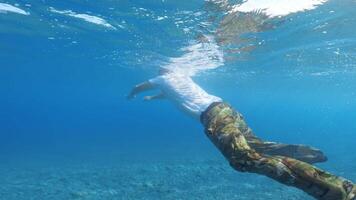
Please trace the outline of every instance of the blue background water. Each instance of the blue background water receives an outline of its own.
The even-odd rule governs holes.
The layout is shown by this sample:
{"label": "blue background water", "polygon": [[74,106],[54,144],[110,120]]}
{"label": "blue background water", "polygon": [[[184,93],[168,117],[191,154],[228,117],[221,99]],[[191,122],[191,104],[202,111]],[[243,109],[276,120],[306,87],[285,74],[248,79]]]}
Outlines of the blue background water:
{"label": "blue background water", "polygon": [[[169,58],[183,55],[180,50],[195,38],[197,24],[204,19],[205,15],[197,16],[193,14],[203,11],[204,1],[99,1],[2,1],[1,2],[15,5],[29,12],[28,16],[11,13],[0,13],[0,173],[0,199],[8,200],[15,199],[309,199],[306,195],[298,191],[278,184],[266,178],[234,172],[205,136],[201,125],[183,114],[167,101],[143,102],[140,97],[128,102],[125,97],[133,85],[156,75],[158,67]],[[318,166],[356,181],[355,131],[356,127],[356,43],[355,34],[356,18],[354,14],[355,2],[343,0],[327,2],[315,10],[289,15],[274,29],[253,35],[262,43],[246,57],[225,63],[222,67],[198,75],[193,79],[209,92],[228,101],[244,115],[248,123],[259,136],[265,139],[287,143],[302,143],[320,148],[327,154],[329,161]],[[117,28],[113,30],[78,19],[49,12],[49,7],[100,16]]]}

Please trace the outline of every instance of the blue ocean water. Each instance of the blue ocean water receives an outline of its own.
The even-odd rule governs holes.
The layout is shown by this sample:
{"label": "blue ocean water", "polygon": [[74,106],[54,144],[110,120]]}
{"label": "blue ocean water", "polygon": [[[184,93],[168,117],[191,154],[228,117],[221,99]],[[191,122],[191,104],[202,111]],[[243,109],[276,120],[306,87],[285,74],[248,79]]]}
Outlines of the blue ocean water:
{"label": "blue ocean water", "polygon": [[[219,27],[219,22],[227,13],[209,7],[205,1],[152,0],[138,1],[117,0],[87,1],[69,0],[65,1],[43,0],[7,0],[0,3],[0,200],[55,199],[268,199],[299,200],[312,198],[297,190],[284,186],[262,176],[240,173],[233,170],[204,134],[202,125],[179,111],[171,102],[164,100],[144,102],[141,95],[132,101],[127,101],[126,96],[134,85],[156,76],[159,67],[174,64],[175,68],[185,64],[189,70],[207,66],[211,70],[200,70],[193,79],[210,93],[219,96],[232,105],[244,115],[247,122],[258,136],[267,140],[287,143],[312,145],[320,149],[328,156],[328,161],[317,166],[356,182],[356,122],[356,28],[355,2],[350,0],[330,0],[314,9],[296,13],[270,20],[267,28],[254,32],[243,32],[244,42],[230,45],[218,44],[218,48],[224,53],[224,62],[216,64],[211,60],[198,60],[200,53],[188,48],[196,45],[198,35],[214,35]],[[173,62],[174,58],[185,58],[184,63]]]}

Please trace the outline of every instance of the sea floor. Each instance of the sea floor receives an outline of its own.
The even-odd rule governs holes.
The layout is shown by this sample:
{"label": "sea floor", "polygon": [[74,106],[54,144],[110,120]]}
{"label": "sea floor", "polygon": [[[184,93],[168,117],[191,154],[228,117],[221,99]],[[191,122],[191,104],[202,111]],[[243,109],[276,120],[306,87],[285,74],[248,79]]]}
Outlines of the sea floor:
{"label": "sea floor", "polygon": [[121,162],[106,164],[98,164],[94,162],[57,163],[49,164],[31,164],[21,167],[17,166],[1,165],[0,172],[0,200],[56,200],[81,199],[85,200],[138,199],[201,199],[208,200],[212,199],[261,200],[312,200],[309,196],[293,188],[287,187],[261,176],[250,174],[243,174],[235,171],[222,159],[215,160],[182,160],[154,162]]}
{"label": "sea floor", "polygon": [[[261,175],[236,172],[231,168],[226,160],[214,148],[208,148],[200,151],[196,150],[183,154],[172,152],[164,152],[153,154],[146,152],[123,154],[118,154],[115,150],[111,155],[108,150],[105,154],[99,153],[105,151],[94,151],[98,154],[90,153],[76,154],[72,151],[58,154],[48,152],[48,154],[41,153],[35,154],[6,154],[0,155],[0,200],[138,200],[155,200],[159,199],[168,200],[232,200],[313,200],[309,196],[297,189],[285,186]],[[328,149],[329,161],[318,166],[331,172],[356,182],[355,156],[345,151],[351,147],[347,146],[344,151]]]}

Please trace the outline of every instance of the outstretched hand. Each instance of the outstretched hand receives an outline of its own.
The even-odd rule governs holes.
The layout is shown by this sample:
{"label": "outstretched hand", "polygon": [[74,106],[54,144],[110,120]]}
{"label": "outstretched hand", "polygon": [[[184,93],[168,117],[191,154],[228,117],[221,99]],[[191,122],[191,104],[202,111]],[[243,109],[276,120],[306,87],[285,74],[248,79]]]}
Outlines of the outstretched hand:
{"label": "outstretched hand", "polygon": [[140,93],[148,90],[153,89],[153,85],[148,81],[146,81],[144,82],[139,84],[135,86],[127,97],[128,100],[130,100],[136,97],[136,95]]}
{"label": "outstretched hand", "polygon": [[152,100],[152,96],[146,96],[142,99],[145,101],[147,101]]}

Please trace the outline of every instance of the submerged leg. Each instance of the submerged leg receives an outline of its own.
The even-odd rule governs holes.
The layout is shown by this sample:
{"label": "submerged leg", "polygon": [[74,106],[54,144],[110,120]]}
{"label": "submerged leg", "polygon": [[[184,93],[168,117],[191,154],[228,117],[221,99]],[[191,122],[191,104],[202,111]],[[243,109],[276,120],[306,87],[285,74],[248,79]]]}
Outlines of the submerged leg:
{"label": "submerged leg", "polygon": [[323,154],[323,152],[317,149],[304,145],[293,145],[285,144],[270,142],[256,143],[252,143],[248,142],[251,148],[255,149],[258,153],[264,154],[272,156],[283,156],[296,159],[305,162],[312,164],[315,163],[323,162],[327,161],[327,157]]}
{"label": "submerged leg", "polygon": [[304,162],[294,159],[288,157],[267,155],[258,152],[250,146],[243,132],[248,128],[243,120],[242,116],[236,113],[228,104],[220,103],[210,108],[202,114],[202,121],[206,130],[206,134],[209,138],[222,153],[229,162],[232,167],[237,170],[243,172],[258,173],[269,177],[281,183],[298,188],[309,194],[319,200],[356,200],[356,186],[351,182],[340,177],[330,174]]}
{"label": "submerged leg", "polygon": [[284,156],[295,159],[312,164],[314,163],[323,162],[327,161],[327,157],[323,153],[323,152],[318,149],[308,146],[304,145],[290,144],[285,144],[273,142],[268,142],[264,141],[257,137],[247,125],[245,121],[243,120],[241,115],[236,115],[236,125],[239,130],[244,136],[247,141],[248,145],[259,153],[272,156]]}

